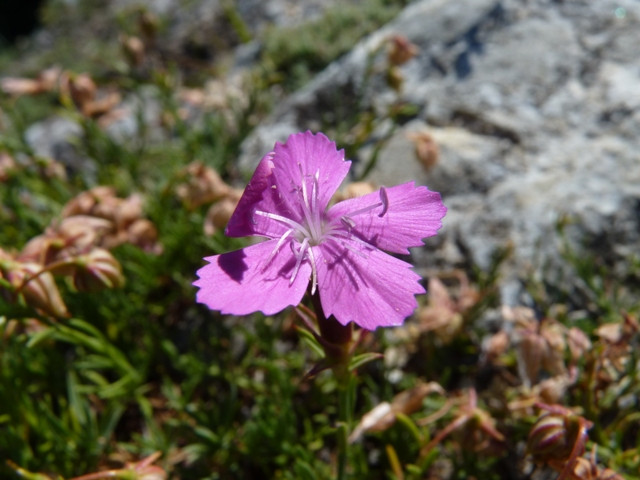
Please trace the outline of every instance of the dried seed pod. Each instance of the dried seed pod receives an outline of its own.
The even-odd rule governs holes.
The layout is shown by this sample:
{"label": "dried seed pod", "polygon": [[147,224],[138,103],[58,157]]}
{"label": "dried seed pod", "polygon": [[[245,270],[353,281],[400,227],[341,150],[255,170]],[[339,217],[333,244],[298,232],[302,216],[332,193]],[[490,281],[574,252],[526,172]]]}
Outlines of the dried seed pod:
{"label": "dried seed pod", "polygon": [[69,317],[69,313],[51,273],[47,271],[42,272],[43,266],[39,264],[30,262],[21,263],[16,261],[7,272],[7,277],[9,281],[15,288],[18,293],[22,294],[25,300],[28,305],[56,318],[65,318]]}
{"label": "dried seed pod", "polygon": [[189,209],[193,209],[205,204],[213,202],[229,195],[231,187],[225,183],[216,171],[200,162],[194,162],[187,166],[183,173],[186,178],[186,182],[178,184],[175,190],[177,195]]}
{"label": "dried seed pod", "polygon": [[528,450],[537,461],[570,464],[575,463],[576,458],[584,453],[587,436],[587,430],[592,426],[591,422],[563,407],[558,405],[536,404],[541,408],[546,409],[548,413],[543,414],[534,425],[529,434],[527,445]]}
{"label": "dried seed pod", "polygon": [[529,434],[527,445],[528,450],[534,457],[537,460],[546,462],[551,460],[568,458],[571,452],[573,444],[569,438],[572,434],[568,428],[565,416],[551,413],[547,413],[540,418],[535,424]]}
{"label": "dried seed pod", "polygon": [[99,248],[95,248],[85,255],[78,257],[76,261],[77,268],[73,277],[73,282],[78,291],[98,291],[107,288],[117,288],[123,286],[125,281],[119,262],[113,257],[109,251]]}

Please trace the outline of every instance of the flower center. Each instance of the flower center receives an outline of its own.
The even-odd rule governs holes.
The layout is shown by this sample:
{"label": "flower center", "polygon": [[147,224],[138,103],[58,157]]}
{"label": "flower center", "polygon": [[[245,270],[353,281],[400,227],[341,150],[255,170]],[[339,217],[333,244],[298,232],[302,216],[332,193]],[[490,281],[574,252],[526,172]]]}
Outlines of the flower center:
{"label": "flower center", "polygon": [[326,216],[326,205],[321,205],[319,198],[319,170],[313,175],[310,193],[305,176],[301,170],[301,187],[297,189],[301,197],[301,218],[295,220],[278,214],[256,210],[254,214],[268,218],[288,227],[278,240],[274,249],[265,263],[264,270],[283,245],[288,242],[296,260],[290,279],[290,285],[294,281],[302,263],[308,259],[312,269],[312,287],[311,294],[315,293],[317,285],[317,275],[316,260],[312,247],[332,239],[336,241],[349,250],[361,255],[363,254],[344,242],[346,239],[354,240],[372,248],[366,241],[352,235],[351,231],[358,225],[353,218],[381,207],[383,207],[377,216],[382,217],[386,214],[389,204],[385,187],[379,189],[380,201],[342,216],[339,222],[328,222]]}

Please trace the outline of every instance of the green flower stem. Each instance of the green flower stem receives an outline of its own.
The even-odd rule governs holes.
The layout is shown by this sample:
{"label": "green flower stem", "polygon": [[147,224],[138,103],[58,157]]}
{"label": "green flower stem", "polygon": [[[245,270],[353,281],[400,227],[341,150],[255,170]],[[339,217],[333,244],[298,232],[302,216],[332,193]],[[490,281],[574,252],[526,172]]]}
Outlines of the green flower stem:
{"label": "green flower stem", "polygon": [[326,318],[322,309],[319,296],[317,292],[312,297],[312,301],[315,311],[327,365],[332,368],[338,384],[338,411],[337,438],[338,457],[337,464],[337,480],[344,480],[347,476],[347,467],[349,455],[349,445],[348,438],[351,430],[355,398],[355,379],[349,366],[353,353],[354,340],[352,322],[345,326],[332,317]]}

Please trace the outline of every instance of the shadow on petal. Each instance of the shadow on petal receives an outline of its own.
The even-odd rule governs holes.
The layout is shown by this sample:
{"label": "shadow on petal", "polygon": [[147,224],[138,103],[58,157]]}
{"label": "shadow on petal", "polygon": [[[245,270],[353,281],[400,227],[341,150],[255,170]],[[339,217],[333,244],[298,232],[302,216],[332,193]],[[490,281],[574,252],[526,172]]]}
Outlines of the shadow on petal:
{"label": "shadow on petal", "polygon": [[234,251],[221,255],[218,259],[218,264],[223,271],[231,278],[239,283],[242,281],[245,273],[248,269],[248,267],[245,261],[246,255],[243,249]]}

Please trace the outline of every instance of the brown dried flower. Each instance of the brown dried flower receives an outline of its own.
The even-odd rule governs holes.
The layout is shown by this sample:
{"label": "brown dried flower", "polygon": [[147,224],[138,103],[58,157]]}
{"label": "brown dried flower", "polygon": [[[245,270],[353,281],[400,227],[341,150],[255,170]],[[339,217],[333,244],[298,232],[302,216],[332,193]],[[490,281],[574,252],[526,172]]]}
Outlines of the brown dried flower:
{"label": "brown dried flower", "polygon": [[54,90],[57,86],[61,71],[59,67],[51,67],[40,72],[36,79],[13,77],[5,77],[0,82],[0,89],[6,94],[15,96],[30,95],[36,95]]}
{"label": "brown dried flower", "polygon": [[220,229],[224,229],[228,223],[239,202],[242,192],[238,190],[233,190],[229,195],[218,201],[211,206],[208,211],[204,223],[204,231],[206,235],[212,235]]}
{"label": "brown dried flower", "polygon": [[4,274],[14,288],[14,294],[22,294],[27,305],[41,311],[46,314],[58,318],[65,318],[69,317],[69,313],[51,273],[44,270],[42,265],[35,263],[28,262],[24,263],[18,262],[14,262],[4,266]]}
{"label": "brown dried flower", "polygon": [[182,174],[186,180],[175,187],[176,194],[183,202],[188,209],[194,209],[202,205],[210,203],[229,195],[231,191],[231,187],[225,183],[216,171],[200,162],[193,162],[185,168]]}
{"label": "brown dried flower", "polygon": [[70,218],[81,216],[86,216],[94,218],[91,223],[108,222],[110,228],[99,235],[95,240],[94,245],[109,249],[127,242],[131,243],[150,252],[159,253],[162,249],[157,243],[157,231],[151,222],[142,218],[143,210],[142,204],[143,200],[140,195],[134,194],[126,198],[117,197],[113,188],[101,186],[80,194],[73,199],[63,208],[62,214],[64,218],[63,223]]}
{"label": "brown dried flower", "polygon": [[394,424],[398,413],[408,415],[417,411],[422,407],[423,398],[432,393],[439,393],[444,395],[444,390],[440,385],[434,382],[429,383],[421,383],[411,389],[401,392],[394,397],[391,403],[387,402],[383,402],[379,404],[370,411],[364,415],[349,437],[349,442],[353,443],[357,441],[367,432],[380,432],[386,430]]}
{"label": "brown dried flower", "polygon": [[139,37],[126,35],[120,35],[120,42],[122,50],[129,64],[136,67],[141,65],[143,63],[145,56],[145,46],[143,41]]}
{"label": "brown dried flower", "polygon": [[75,259],[75,263],[77,267],[73,276],[73,282],[78,291],[91,292],[102,290],[106,288],[118,288],[124,285],[125,280],[123,276],[120,264],[107,250],[100,248],[94,248],[90,252]]}
{"label": "brown dried flower", "polygon": [[15,161],[12,156],[5,152],[0,152],[0,182],[4,182],[9,179],[12,171],[16,170],[17,165]]}
{"label": "brown dried flower", "polygon": [[554,319],[546,318],[538,321],[533,310],[525,307],[511,307],[503,306],[502,313],[506,321],[513,322],[514,326],[511,341],[515,345],[518,362],[519,375],[524,385],[528,387],[536,384],[539,379],[540,372],[544,370],[553,376],[566,375],[566,367],[564,361],[564,353],[567,343],[567,329]]}
{"label": "brown dried flower", "polygon": [[441,341],[448,343],[456,336],[463,324],[464,313],[477,303],[480,297],[479,292],[471,286],[465,273],[461,271],[455,271],[450,276],[457,280],[457,294],[454,298],[440,279],[433,277],[428,282],[429,304],[418,311],[418,318],[421,332],[434,331]]}
{"label": "brown dried flower", "polygon": [[395,35],[390,38],[390,44],[388,52],[388,60],[391,65],[397,66],[402,65],[417,55],[419,51],[418,47],[414,44],[410,42],[406,36],[398,34]]}
{"label": "brown dried flower", "polygon": [[117,105],[121,102],[121,97],[119,93],[113,92],[101,93],[92,78],[87,74],[74,74],[66,73],[61,76],[60,87],[60,95],[64,101],[71,101],[82,114],[87,117],[98,117],[111,111]]}
{"label": "brown dried flower", "polygon": [[438,145],[432,135],[424,131],[419,132],[409,132],[406,137],[414,143],[415,153],[417,160],[428,170],[438,163],[440,154]]}

